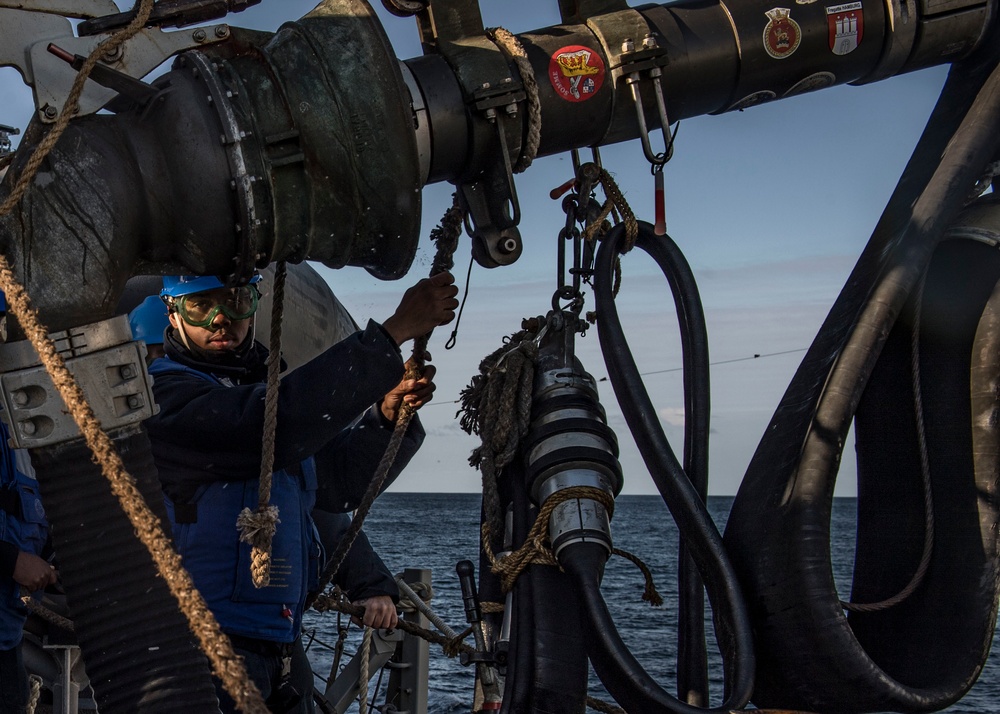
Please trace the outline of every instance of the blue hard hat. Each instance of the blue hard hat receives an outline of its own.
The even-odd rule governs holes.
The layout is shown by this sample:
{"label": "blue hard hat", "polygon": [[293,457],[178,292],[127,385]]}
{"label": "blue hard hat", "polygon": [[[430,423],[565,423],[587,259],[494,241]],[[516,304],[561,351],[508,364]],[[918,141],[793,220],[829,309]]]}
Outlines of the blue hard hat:
{"label": "blue hard hat", "polygon": [[[183,275],[179,276],[164,276],[163,281],[164,286],[159,295],[161,299],[182,297],[188,295],[226,287],[225,283],[217,276],[200,276]],[[248,283],[254,285],[260,281],[261,277],[259,273],[255,273]]]}
{"label": "blue hard hat", "polygon": [[166,307],[162,301],[155,295],[151,295],[129,312],[128,317],[134,339],[143,341],[149,345],[162,344],[164,331],[169,323]]}

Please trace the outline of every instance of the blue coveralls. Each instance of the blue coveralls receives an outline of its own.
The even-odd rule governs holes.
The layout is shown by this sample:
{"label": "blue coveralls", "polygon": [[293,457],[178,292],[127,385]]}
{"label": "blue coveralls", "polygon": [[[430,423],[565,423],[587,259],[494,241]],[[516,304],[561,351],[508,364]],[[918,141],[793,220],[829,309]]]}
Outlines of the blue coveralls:
{"label": "blue coveralls", "polygon": [[[6,427],[0,427],[0,547],[15,560],[18,551],[41,555],[48,536],[48,529],[36,482],[27,452],[13,450],[8,446]],[[20,586],[13,580],[13,562],[9,562],[9,568],[0,569],[0,712],[7,714],[20,714],[26,710],[28,695],[27,679],[21,656],[22,629],[28,612],[21,600]]]}
{"label": "blue coveralls", "polygon": [[[336,513],[354,509],[365,490],[393,432],[374,406],[402,377],[402,360],[397,347],[375,322],[281,379],[271,502],[279,507],[280,524],[273,544],[271,586],[257,590],[249,575],[250,546],[239,542],[235,521],[242,508],[256,509],[264,406],[263,363],[267,353],[262,346],[222,364],[199,362],[168,331],[164,345],[167,355],[149,366],[159,413],[146,422],[179,554],[214,615],[241,655],[246,655],[250,673],[266,698],[280,673],[274,672],[299,633],[306,594],[317,570],[321,553],[310,513],[315,504]],[[408,432],[390,477],[391,481],[416,450],[424,435],[416,422]]]}

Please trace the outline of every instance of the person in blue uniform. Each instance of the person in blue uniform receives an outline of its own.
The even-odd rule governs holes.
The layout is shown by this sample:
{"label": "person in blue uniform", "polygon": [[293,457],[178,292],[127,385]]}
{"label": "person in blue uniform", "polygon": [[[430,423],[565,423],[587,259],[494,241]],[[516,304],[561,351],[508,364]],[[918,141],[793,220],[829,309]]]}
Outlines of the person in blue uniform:
{"label": "person in blue uniform", "polygon": [[[365,607],[362,624],[374,628],[394,628],[398,622],[397,604],[399,600],[399,590],[392,573],[375,551],[363,530],[361,530],[332,581],[342,589],[353,604]],[[146,343],[148,363],[164,355],[164,333],[170,326],[166,307],[158,295],[150,295],[130,311],[128,317],[133,337]],[[350,526],[351,518],[347,513],[334,513],[315,507],[311,514],[326,554],[331,554]],[[291,675],[292,686],[304,697],[299,709],[306,714],[315,711],[309,696],[313,688],[313,672],[299,637],[292,652]]]}
{"label": "person in blue uniform", "polygon": [[[457,289],[450,273],[442,273],[407,289],[396,311],[381,324],[374,321],[281,379],[270,503],[278,507],[280,521],[272,546],[271,583],[256,589],[250,575],[250,546],[240,541],[235,519],[244,508],[256,510],[264,424],[266,349],[253,339],[253,317],[259,296],[255,284],[229,289],[213,276],[165,277],[162,294],[170,324],[164,335],[165,356],[149,365],[159,412],[146,422],[178,552],[221,627],[246,661],[248,672],[274,711],[288,711],[295,705],[285,686],[292,643],[298,635],[307,591],[316,585],[323,552],[310,515],[315,506],[337,514],[356,509],[389,442],[403,402],[418,408],[432,397],[434,369],[428,365],[419,379],[404,379],[400,345],[454,319]],[[425,433],[415,418],[405,435],[388,481],[394,478],[419,447]],[[235,711],[235,705],[220,688],[222,712]]]}
{"label": "person in blue uniform", "polygon": [[21,654],[22,629],[28,613],[20,598],[22,588],[30,592],[37,591],[57,581],[57,571],[41,556],[47,540],[48,528],[27,451],[10,449],[6,426],[0,423],[0,712],[7,714],[26,714],[29,696],[28,682]]}

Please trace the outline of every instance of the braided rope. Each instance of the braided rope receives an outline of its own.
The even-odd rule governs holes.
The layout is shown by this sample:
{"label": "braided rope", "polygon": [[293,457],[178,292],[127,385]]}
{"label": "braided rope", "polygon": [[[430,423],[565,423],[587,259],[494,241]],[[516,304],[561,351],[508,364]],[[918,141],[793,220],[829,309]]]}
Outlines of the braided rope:
{"label": "braided rope", "polygon": [[[386,450],[345,534],[341,538],[321,577],[318,590],[321,592],[327,588],[341,566],[358,535],[366,518],[386,479],[416,410],[404,402],[400,408],[394,430]],[[455,193],[451,207],[447,209],[438,227],[432,230],[430,237],[436,243],[436,252],[431,266],[430,277],[453,267],[453,256],[457,246],[464,220],[464,212]],[[407,362],[404,379],[417,379],[421,378],[427,352],[426,348],[431,332],[415,339],[411,358]]]}
{"label": "braided rope", "polygon": [[29,611],[47,622],[68,632],[75,632],[75,625],[71,620],[42,605],[32,597],[25,587],[20,588],[20,600]]}
{"label": "braided rope", "polygon": [[483,484],[483,523],[481,531],[482,546],[490,558],[496,549],[494,540],[502,531],[502,519],[498,485],[498,479],[503,468],[513,459],[521,440],[527,432],[530,424],[531,399],[537,346],[534,341],[535,332],[522,331],[511,336],[505,345],[483,359],[479,367],[479,373],[461,393],[461,428],[468,433],[480,435],[481,444],[470,456],[470,465],[480,468]]}
{"label": "braided rope", "polygon": [[368,708],[368,690],[371,646],[373,634],[372,628],[365,626],[364,631],[361,652],[359,678],[359,714],[367,714]]}
{"label": "braided rope", "polygon": [[627,551],[617,548],[612,548],[612,554],[625,558],[637,566],[644,576],[645,584],[642,600],[648,602],[655,607],[662,606],[663,602],[662,598],[656,589],[650,569],[641,558]]}
{"label": "braided rope", "polygon": [[[41,321],[27,293],[15,276],[6,256],[0,255],[0,286],[10,307],[46,369],[109,484],[168,588],[177,601],[201,647],[226,690],[245,714],[267,714],[268,710],[257,688],[247,676],[242,658],[238,657],[175,552],[158,519],[148,508],[132,477],[125,469],[110,437],[101,430],[98,420]],[[114,50],[142,30],[153,9],[153,0],[140,0],[135,18],[120,32],[99,44],[85,61],[75,79],[60,116],[29,158],[12,191],[0,206],[0,216],[9,214],[21,199],[43,162],[76,113],[85,81],[103,54]]]}
{"label": "braided rope", "polygon": [[614,509],[614,497],[603,489],[587,486],[578,486],[560,490],[548,497],[542,505],[521,547],[504,557],[497,558],[488,550],[486,554],[492,566],[492,572],[500,577],[503,593],[509,592],[513,587],[517,578],[529,564],[539,564],[560,567],[549,546],[549,520],[552,513],[560,504],[569,500],[586,499],[600,502],[612,514]]}
{"label": "braided rope", "polygon": [[538,86],[533,67],[527,57],[527,53],[517,37],[503,27],[487,28],[486,34],[504,53],[517,66],[527,98],[528,125],[527,134],[521,154],[512,169],[514,173],[520,173],[529,168],[537,154],[540,144],[541,116],[541,105]]}
{"label": "braided rope", "polygon": [[258,493],[258,505],[255,512],[245,507],[238,517],[237,524],[241,541],[250,543],[252,547],[250,568],[253,583],[256,588],[266,587],[270,581],[272,543],[279,521],[279,508],[269,503],[272,483],[277,420],[281,356],[281,334],[285,281],[287,272],[285,260],[276,264],[274,279],[269,354],[267,360],[267,377],[262,454]]}
{"label": "braided rope", "polygon": [[29,682],[30,688],[29,697],[26,708],[27,714],[35,714],[38,703],[39,703],[42,685],[42,681],[41,678],[33,674],[29,676]]}

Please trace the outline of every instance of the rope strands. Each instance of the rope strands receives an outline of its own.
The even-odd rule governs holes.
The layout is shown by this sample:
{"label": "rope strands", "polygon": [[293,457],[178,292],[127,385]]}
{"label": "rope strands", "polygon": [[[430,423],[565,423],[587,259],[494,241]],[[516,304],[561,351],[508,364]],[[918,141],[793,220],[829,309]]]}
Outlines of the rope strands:
{"label": "rope strands", "polygon": [[245,507],[238,517],[237,524],[241,541],[252,544],[250,571],[255,588],[265,588],[270,582],[270,572],[272,543],[279,521],[279,509],[270,502],[277,421],[278,394],[280,382],[281,348],[281,333],[285,280],[287,272],[286,261],[279,261],[276,265],[274,279],[269,354],[267,360],[267,377],[262,454],[258,494],[258,505],[255,512]]}
{"label": "rope strands", "polygon": [[[0,255],[0,288],[4,293],[10,307],[49,375],[124,511],[190,625],[192,631],[226,690],[245,714],[267,714],[268,710],[257,688],[247,676],[242,659],[238,657],[196,588],[156,517],[146,505],[131,475],[127,473],[110,437],[102,431],[94,413],[40,320],[25,289],[16,278],[6,256]],[[6,215],[16,206],[33,180],[45,158],[55,145],[76,112],[85,81],[102,56],[113,51],[139,32],[148,20],[154,5],[153,0],[140,0],[135,17],[125,28],[97,46],[85,61],[75,79],[66,102],[57,120],[29,158],[12,191],[0,207],[0,215]]]}
{"label": "rope strands", "polygon": [[[356,538],[370,509],[380,492],[398,452],[410,422],[415,414],[415,409],[404,402],[401,406],[393,433],[385,452],[345,534],[341,538],[334,553],[330,557],[320,580],[318,591],[322,592],[327,588],[341,566]],[[431,231],[431,238],[437,246],[430,273],[432,277],[453,267],[453,255],[458,243],[464,219],[464,212],[455,193],[451,207],[446,211],[438,227]],[[425,363],[426,349],[430,333],[415,339],[411,358],[407,361],[404,379],[419,379]]]}
{"label": "rope strands", "polygon": [[44,606],[32,597],[23,586],[21,589],[20,600],[29,611],[49,623],[70,633],[75,632],[75,625],[71,620],[63,616]]}
{"label": "rope strands", "polygon": [[359,685],[359,714],[367,714],[368,710],[368,684],[370,676],[369,668],[370,664],[370,657],[373,632],[372,628],[365,626],[364,631],[361,652],[359,678],[358,687]]}
{"label": "rope strands", "polygon": [[487,35],[517,67],[526,95],[528,120],[527,135],[520,155],[512,168],[513,173],[520,173],[529,168],[537,154],[540,145],[541,109],[538,86],[533,67],[527,57],[527,53],[517,37],[503,27],[486,28]]}
{"label": "rope strands", "polygon": [[496,543],[494,539],[502,533],[502,517],[497,482],[501,471],[513,458],[530,424],[531,399],[535,360],[537,355],[536,333],[522,330],[509,337],[505,345],[486,357],[480,364],[479,371],[460,395],[460,426],[466,433],[480,435],[481,445],[472,451],[469,461],[471,465],[480,469],[482,475],[484,516],[481,531],[482,546],[492,566],[495,560]]}
{"label": "rope strands", "polygon": [[29,675],[29,682],[30,689],[29,694],[29,699],[27,703],[26,710],[29,714],[35,714],[40,697],[42,686],[42,679],[36,675]]}

